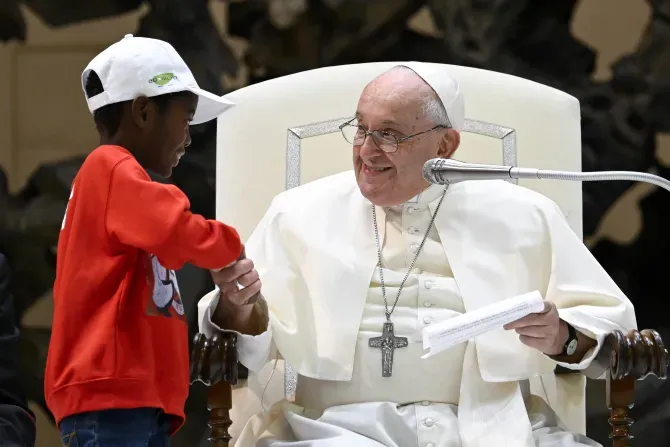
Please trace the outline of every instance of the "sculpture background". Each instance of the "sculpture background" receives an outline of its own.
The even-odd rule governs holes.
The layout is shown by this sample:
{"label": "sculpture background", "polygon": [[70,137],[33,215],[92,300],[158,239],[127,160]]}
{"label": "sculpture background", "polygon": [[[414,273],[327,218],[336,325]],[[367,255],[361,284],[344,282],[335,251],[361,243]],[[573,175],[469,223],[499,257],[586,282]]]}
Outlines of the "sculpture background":
{"label": "sculpture background", "polygon": [[[612,79],[602,82],[592,80],[596,54],[571,34],[570,23],[577,1],[541,2],[526,0],[386,0],[382,1],[336,0],[250,0],[229,4],[228,34],[249,41],[243,59],[251,83],[304,70],[329,65],[390,60],[416,60],[467,65],[504,72],[550,85],[577,96],[582,104],[583,170],[654,170],[667,177],[670,171],[656,156],[656,135],[670,130],[670,0],[648,0],[653,12],[638,50],[614,63]],[[235,75],[240,68],[234,55],[215,27],[206,0],[100,0],[92,3],[81,0],[4,0],[0,5],[0,40],[25,39],[25,26],[18,3],[26,4],[49,25],[57,27],[91,19],[113,16],[150,5],[134,34],[164,39],[172,43],[191,67],[201,86],[223,95],[225,91],[220,81],[222,74]],[[12,262],[18,318],[52,287],[55,263],[55,246],[71,182],[83,158],[77,157],[41,166],[18,193],[9,195],[4,173],[0,172],[0,249]],[[670,194],[656,189],[639,202],[643,217],[643,232],[627,246],[605,239],[591,246],[593,253],[635,303],[640,327],[653,327],[670,337],[670,323],[659,309],[667,290],[664,274],[668,264],[663,254],[670,246],[668,237]],[[214,217],[215,123],[194,127],[192,147],[171,178],[190,198],[195,212]],[[638,393],[636,440],[640,445],[670,445],[670,435],[659,428],[670,419],[668,385],[646,381]],[[606,211],[631,185],[624,182],[584,183],[584,238],[595,235]],[[42,404],[42,375],[49,330],[23,328],[24,380],[32,401]],[[212,286],[206,273],[189,266],[178,273],[191,329],[195,330],[195,300]],[[189,421],[177,437],[175,446],[190,446],[203,435],[205,411],[203,391],[196,386],[188,403]],[[423,7],[428,7],[441,37],[419,33],[406,26],[409,18]],[[607,445],[604,399],[594,399],[595,406],[590,410],[589,433]],[[595,395],[603,384],[590,384]]]}

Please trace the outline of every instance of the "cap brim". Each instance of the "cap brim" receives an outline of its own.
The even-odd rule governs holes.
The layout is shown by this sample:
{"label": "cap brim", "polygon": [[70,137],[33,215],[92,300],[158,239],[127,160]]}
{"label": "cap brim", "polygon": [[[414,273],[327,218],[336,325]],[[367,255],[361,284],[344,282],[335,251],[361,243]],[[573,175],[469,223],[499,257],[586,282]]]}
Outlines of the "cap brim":
{"label": "cap brim", "polygon": [[192,121],[191,120],[191,125],[201,124],[213,120],[235,105],[234,103],[221,97],[201,89],[200,88],[188,87],[187,89],[199,97],[198,105]]}

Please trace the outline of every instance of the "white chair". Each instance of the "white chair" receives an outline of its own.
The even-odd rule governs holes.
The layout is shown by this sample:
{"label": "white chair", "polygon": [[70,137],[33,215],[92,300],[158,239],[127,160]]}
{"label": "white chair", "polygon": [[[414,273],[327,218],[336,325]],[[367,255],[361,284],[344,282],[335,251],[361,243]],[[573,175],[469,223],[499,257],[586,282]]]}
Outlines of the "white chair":
{"label": "white chair", "polygon": [[[352,148],[341,136],[338,126],[353,116],[362,89],[373,78],[400,63],[370,63],[323,68],[300,73],[245,87],[226,96],[237,105],[218,120],[216,218],[236,227],[244,240],[250,235],[270,204],[275,195],[285,190],[325,176],[352,169]],[[581,171],[580,107],[577,99],[563,92],[525,79],[490,71],[441,64],[442,69],[458,81],[464,93],[466,122],[461,145],[454,158],[466,161],[577,171]],[[580,374],[557,376],[552,374],[531,380],[531,391],[546,400],[571,431],[585,433],[585,378]],[[520,184],[543,194],[555,201],[562,209],[575,233],[582,236],[582,196],[580,183],[522,180]],[[261,409],[257,398],[243,387],[233,391],[232,433],[234,437],[251,415]],[[275,372],[269,389],[277,388],[277,382],[285,381],[284,394],[291,396],[297,379],[287,364],[285,375]],[[275,401],[282,397],[281,383],[278,391],[266,393],[266,400]],[[261,376],[265,379],[269,375],[266,370]]]}

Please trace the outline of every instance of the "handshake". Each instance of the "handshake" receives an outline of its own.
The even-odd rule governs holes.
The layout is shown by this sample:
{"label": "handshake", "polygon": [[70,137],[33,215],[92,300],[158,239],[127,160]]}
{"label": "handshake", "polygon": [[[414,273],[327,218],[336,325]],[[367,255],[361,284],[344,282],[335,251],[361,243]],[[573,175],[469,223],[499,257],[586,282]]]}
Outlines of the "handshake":
{"label": "handshake", "polygon": [[212,322],[222,328],[239,332],[244,334],[257,335],[267,330],[268,318],[267,306],[261,294],[261,282],[253,262],[246,258],[244,247],[239,258],[234,262],[218,270],[212,270],[211,274],[214,282],[220,291],[218,304],[212,316]]}
{"label": "handshake", "polygon": [[243,248],[239,258],[232,263],[220,269],[211,270],[212,279],[220,291],[219,303],[215,312],[214,318],[229,327],[241,325],[246,326],[245,322],[240,321],[236,324],[235,320],[246,320],[252,304],[258,302],[261,297],[261,282],[252,260],[246,258],[245,248]]}

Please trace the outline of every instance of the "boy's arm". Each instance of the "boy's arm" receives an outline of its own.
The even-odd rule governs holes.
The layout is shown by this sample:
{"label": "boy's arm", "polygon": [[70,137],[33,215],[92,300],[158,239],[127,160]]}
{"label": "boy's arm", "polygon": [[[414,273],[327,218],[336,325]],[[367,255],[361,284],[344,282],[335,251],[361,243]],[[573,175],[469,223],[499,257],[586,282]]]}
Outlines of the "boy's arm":
{"label": "boy's arm", "polygon": [[123,244],[139,248],[157,256],[163,266],[169,269],[179,269],[187,262],[202,268],[217,269],[234,262],[242,252],[242,245],[238,234],[235,229],[217,221],[206,219],[190,212],[190,204],[184,193],[176,187],[151,181],[145,171],[129,159],[121,162],[114,168],[111,178],[105,217],[108,234]]}

